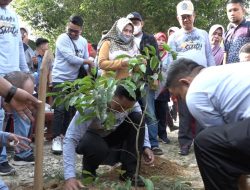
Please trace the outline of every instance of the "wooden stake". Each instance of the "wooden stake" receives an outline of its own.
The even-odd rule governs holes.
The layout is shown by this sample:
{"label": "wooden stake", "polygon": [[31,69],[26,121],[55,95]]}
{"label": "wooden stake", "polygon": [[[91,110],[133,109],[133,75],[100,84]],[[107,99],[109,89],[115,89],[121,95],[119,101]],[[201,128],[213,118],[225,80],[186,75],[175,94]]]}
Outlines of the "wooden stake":
{"label": "wooden stake", "polygon": [[42,103],[38,109],[37,118],[36,116],[35,135],[35,168],[34,173],[35,171],[34,180],[34,185],[33,189],[36,190],[43,190],[43,153],[44,133],[45,113],[45,105],[46,97],[47,83],[48,69],[49,65],[48,64],[53,58],[53,56],[50,51],[46,51],[44,55],[40,69],[39,88],[38,95],[38,99],[42,101]]}

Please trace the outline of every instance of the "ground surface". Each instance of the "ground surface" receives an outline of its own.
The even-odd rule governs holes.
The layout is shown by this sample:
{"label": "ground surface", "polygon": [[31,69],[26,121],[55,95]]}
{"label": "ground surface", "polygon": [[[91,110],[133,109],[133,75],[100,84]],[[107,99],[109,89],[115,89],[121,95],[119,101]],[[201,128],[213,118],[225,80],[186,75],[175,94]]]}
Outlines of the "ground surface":
{"label": "ground surface", "polygon": [[[169,136],[171,143],[167,145],[160,143],[160,147],[164,150],[164,155],[156,158],[154,166],[146,166],[142,164],[142,170],[141,174],[146,178],[151,179],[154,183],[155,189],[166,190],[174,190],[203,189],[203,185],[200,177],[195,158],[192,148],[191,153],[187,156],[179,156],[178,151],[177,131],[173,132],[169,132]],[[50,189],[57,190],[63,189],[63,167],[62,156],[57,156],[52,154],[50,149],[51,147],[51,142],[44,142],[44,186],[46,190]],[[18,173],[14,176],[6,176],[1,178],[8,184],[10,190],[28,190],[33,188],[34,174],[34,166],[28,166],[22,167],[18,166],[20,167],[15,167]],[[102,189],[111,189],[110,185],[113,184],[114,185],[119,182],[118,178],[118,174],[117,170],[106,166],[102,166],[99,170],[99,173],[101,173],[99,180],[98,185],[92,186],[88,186],[87,190],[88,189],[100,189],[102,186]],[[81,162],[81,158],[79,155],[77,158],[77,167],[80,174]],[[10,164],[12,160],[10,157]]]}

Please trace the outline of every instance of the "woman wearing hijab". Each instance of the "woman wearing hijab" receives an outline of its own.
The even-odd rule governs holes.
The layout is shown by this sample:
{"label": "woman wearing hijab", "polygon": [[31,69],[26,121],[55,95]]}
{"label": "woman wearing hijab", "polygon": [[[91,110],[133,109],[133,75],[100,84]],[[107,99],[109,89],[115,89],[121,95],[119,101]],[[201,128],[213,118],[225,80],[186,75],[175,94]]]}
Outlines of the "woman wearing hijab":
{"label": "woman wearing hijab", "polygon": [[[107,75],[107,71],[116,71],[116,79],[123,79],[129,76],[128,65],[129,67],[128,58],[115,59],[121,55],[127,55],[131,57],[135,56],[140,54],[139,50],[134,42],[133,31],[134,31],[134,27],[130,19],[125,18],[121,18],[115,22],[111,29],[102,38],[98,45],[100,47],[98,60],[99,66],[102,70],[102,75]],[[125,181],[129,178],[132,182],[133,186],[135,179],[134,172],[135,174],[136,164],[137,158],[132,155],[137,155],[136,146],[131,146],[131,144],[136,145],[136,139],[134,135],[138,133],[134,126],[133,129],[128,129],[132,126],[128,123],[133,123],[135,126],[140,127],[139,137],[137,142],[139,151],[143,156],[145,160],[149,163],[153,162],[154,156],[150,146],[147,129],[144,120],[142,123],[142,116],[141,109],[138,102],[136,102],[133,107],[130,113],[125,117],[131,120],[124,120],[121,125],[126,126],[126,127],[120,130],[130,130],[129,136],[126,140],[126,146],[118,144],[113,148],[124,150],[119,152],[115,151],[115,153],[119,153],[121,155],[117,155],[119,158],[121,163],[123,163],[121,168],[126,171],[125,173],[120,175],[120,179]],[[141,178],[137,178],[137,186],[144,186],[144,183]],[[120,138],[121,139],[125,137],[117,132],[116,135],[117,135],[116,139]],[[124,113],[123,111],[118,113]],[[114,158],[115,154],[112,158]],[[108,162],[109,160],[105,160]]]}
{"label": "woman wearing hijab", "polygon": [[221,65],[223,62],[224,53],[224,49],[220,46],[222,39],[223,34],[224,36],[224,29],[222,25],[216,24],[211,27],[209,31],[209,37],[212,49],[212,53],[213,53],[216,65]]}
{"label": "woman wearing hijab", "polygon": [[171,131],[173,130],[174,126],[172,118],[170,114],[168,106],[168,102],[170,101],[170,95],[167,89],[164,88],[166,80],[167,74],[168,65],[173,61],[171,54],[166,51],[163,47],[163,43],[167,43],[167,36],[162,32],[160,32],[154,35],[154,36],[157,42],[160,54],[161,62],[161,68],[162,80],[160,83],[159,88],[156,93],[155,108],[155,112],[158,122],[158,135],[160,139],[161,139],[163,143],[167,144],[171,143],[167,136],[166,128],[166,124],[168,125]]}
{"label": "woman wearing hijab", "polygon": [[168,37],[172,34],[179,30],[179,28],[174,26],[175,27],[171,27],[168,29],[167,36]]}
{"label": "woman wearing hijab", "polygon": [[108,32],[102,39],[99,45],[98,45],[100,48],[99,53],[99,57],[98,61],[100,69],[102,69],[105,76],[107,70],[108,71],[115,71],[116,73],[116,77],[117,79],[121,79],[125,78],[129,75],[128,70],[128,60],[127,58],[119,59],[115,59],[120,55],[128,55],[132,57],[140,53],[139,52],[139,51],[135,43],[134,44],[134,39],[133,35],[134,27],[132,23],[129,19],[125,18],[120,18],[119,20],[115,22],[111,29]]}

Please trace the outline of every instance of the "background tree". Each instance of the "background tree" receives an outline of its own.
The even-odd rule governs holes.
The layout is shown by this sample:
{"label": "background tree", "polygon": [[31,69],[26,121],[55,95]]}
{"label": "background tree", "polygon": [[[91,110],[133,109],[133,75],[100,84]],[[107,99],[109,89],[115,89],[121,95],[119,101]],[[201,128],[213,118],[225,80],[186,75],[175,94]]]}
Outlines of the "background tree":
{"label": "background tree", "polygon": [[[158,0],[81,0],[42,0],[44,1],[36,0],[16,0],[14,3],[14,7],[19,15],[23,18],[24,21],[28,22],[37,34],[38,35],[48,38],[53,43],[59,34],[65,31],[65,26],[70,14],[77,13],[83,16],[85,22],[84,25],[83,35],[92,43],[98,43],[102,31],[110,29],[114,22],[120,17],[124,16],[133,11],[137,11],[141,13],[145,21],[145,31],[149,33],[155,33],[161,31],[166,32],[170,26],[179,26],[176,17],[176,6],[179,0],[170,0],[166,1]],[[226,15],[226,0],[193,0],[197,17],[195,26],[204,29],[208,31],[211,25],[218,23],[226,27],[228,22]]]}

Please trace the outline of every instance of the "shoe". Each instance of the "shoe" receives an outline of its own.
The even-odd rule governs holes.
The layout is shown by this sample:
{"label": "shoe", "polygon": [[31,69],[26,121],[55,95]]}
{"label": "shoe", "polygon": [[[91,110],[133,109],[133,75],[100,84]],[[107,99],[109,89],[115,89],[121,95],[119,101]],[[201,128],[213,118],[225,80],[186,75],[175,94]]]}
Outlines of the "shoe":
{"label": "shoe", "polygon": [[179,152],[180,155],[185,156],[189,154],[189,148],[181,148]]}
{"label": "shoe", "polygon": [[52,153],[54,154],[61,155],[63,150],[62,149],[62,138],[59,136],[57,136],[57,137],[53,139],[52,144]]}
{"label": "shoe", "polygon": [[160,139],[162,142],[162,143],[166,144],[170,144],[170,140],[166,137],[160,137]]}
{"label": "shoe", "polygon": [[174,125],[171,127],[169,127],[169,128],[171,132],[177,130],[179,130],[179,127]]}
{"label": "shoe", "polygon": [[[134,175],[130,176],[126,173],[122,174],[119,176],[119,178],[122,182],[123,181],[131,180],[132,187],[133,186],[135,186],[135,176]],[[138,175],[137,183],[137,187],[144,187],[145,185],[145,184],[141,177],[139,176]]]}
{"label": "shoe", "polygon": [[14,159],[13,165],[20,166],[28,165],[32,165],[35,164],[35,159],[33,154],[29,155],[28,157],[22,158],[18,156],[17,157],[15,154]]}
{"label": "shoe", "polygon": [[7,160],[6,162],[0,163],[0,174],[1,176],[14,175],[16,172],[15,168],[14,168],[10,165],[9,164]]}
{"label": "shoe", "polygon": [[153,151],[154,155],[163,155],[164,154],[162,150],[158,147],[152,147],[151,150]]}

